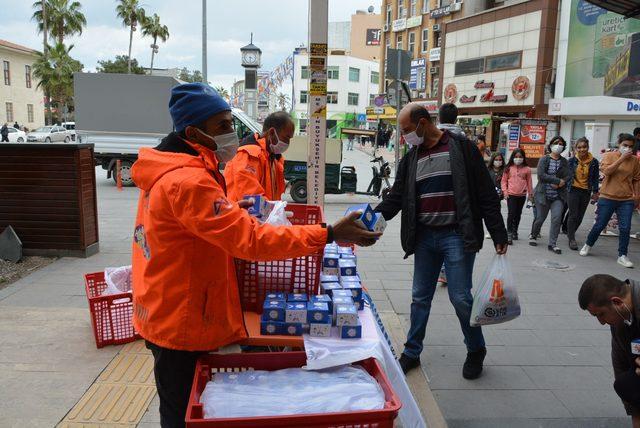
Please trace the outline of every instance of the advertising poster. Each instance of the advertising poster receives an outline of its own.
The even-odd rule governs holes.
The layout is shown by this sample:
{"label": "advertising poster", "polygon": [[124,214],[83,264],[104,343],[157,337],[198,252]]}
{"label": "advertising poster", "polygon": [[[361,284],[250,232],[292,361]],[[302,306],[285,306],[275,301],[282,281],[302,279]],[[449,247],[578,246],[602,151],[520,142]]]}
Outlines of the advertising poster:
{"label": "advertising poster", "polygon": [[508,148],[509,152],[510,152],[514,150],[518,147],[520,132],[520,125],[517,124],[513,124],[509,126],[508,137]]}
{"label": "advertising poster", "polygon": [[538,159],[544,156],[544,150],[545,144],[520,143],[520,147],[525,153],[527,159]]}
{"label": "advertising poster", "polygon": [[627,18],[606,10],[582,0],[571,0],[571,9],[564,97],[591,96],[600,96],[604,95],[640,99],[640,85],[634,84],[640,77],[640,20],[636,18]]}
{"label": "advertising poster", "polygon": [[379,46],[380,44],[381,34],[381,30],[379,29],[367,29],[366,32],[366,46]]}
{"label": "advertising poster", "polygon": [[520,132],[520,143],[531,143],[544,144],[546,140],[546,125],[522,125]]}

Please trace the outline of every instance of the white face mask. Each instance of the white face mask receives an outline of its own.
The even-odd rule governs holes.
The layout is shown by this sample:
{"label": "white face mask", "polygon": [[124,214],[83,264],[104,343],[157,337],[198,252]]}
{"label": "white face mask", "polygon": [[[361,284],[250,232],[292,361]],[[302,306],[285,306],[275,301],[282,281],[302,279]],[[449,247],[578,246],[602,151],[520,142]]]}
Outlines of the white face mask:
{"label": "white face mask", "polygon": [[517,166],[522,164],[523,162],[523,158],[514,158],[513,161],[514,164],[517,165]]}
{"label": "white face mask", "polygon": [[278,140],[277,144],[273,145],[272,143],[271,148],[271,152],[275,154],[282,154],[287,151],[289,147],[289,143],[284,142],[280,140]]}
{"label": "white face mask", "polygon": [[630,152],[633,150],[630,147],[626,146],[622,145],[624,146],[620,146],[619,149],[618,149],[620,153],[624,155],[625,154]]}
{"label": "white face mask", "polygon": [[560,154],[564,151],[564,147],[560,144],[555,144],[551,146],[551,151],[556,154]]}
{"label": "white face mask", "polygon": [[238,138],[236,132],[232,130],[232,132],[225,134],[218,135],[213,138],[217,146],[217,150],[215,152],[217,157],[220,162],[229,162],[236,155],[239,144]]}
{"label": "white face mask", "polygon": [[418,136],[416,131],[417,131],[417,126],[415,130],[409,133],[404,135],[405,142],[411,146],[417,146],[421,145],[424,141],[424,135],[421,137]]}
{"label": "white face mask", "polygon": [[503,165],[503,161],[494,161],[494,166],[498,168],[502,166]]}

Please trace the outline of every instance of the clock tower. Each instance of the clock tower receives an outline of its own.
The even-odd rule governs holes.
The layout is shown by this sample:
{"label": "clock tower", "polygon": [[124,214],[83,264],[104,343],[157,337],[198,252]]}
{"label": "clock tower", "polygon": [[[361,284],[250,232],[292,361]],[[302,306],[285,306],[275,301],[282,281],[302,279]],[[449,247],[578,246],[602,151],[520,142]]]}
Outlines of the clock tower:
{"label": "clock tower", "polygon": [[244,105],[247,113],[251,118],[256,119],[258,114],[258,95],[257,90],[258,82],[257,71],[260,66],[261,56],[261,50],[252,43],[253,34],[251,33],[250,43],[240,49],[242,58],[242,65],[245,69],[245,88]]}

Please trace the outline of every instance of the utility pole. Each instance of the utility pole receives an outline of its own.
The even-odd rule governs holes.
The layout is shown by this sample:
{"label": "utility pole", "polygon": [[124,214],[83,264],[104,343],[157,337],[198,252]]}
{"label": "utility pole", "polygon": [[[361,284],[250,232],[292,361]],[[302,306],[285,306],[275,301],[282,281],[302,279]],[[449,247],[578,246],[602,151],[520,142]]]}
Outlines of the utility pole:
{"label": "utility pole", "polygon": [[203,83],[208,84],[207,69],[207,15],[206,0],[202,0],[202,73]]}
{"label": "utility pole", "polygon": [[[395,160],[395,172],[397,177],[397,172],[399,167],[400,151],[400,137],[401,135],[399,119],[400,111],[402,106],[402,102],[401,83],[399,77],[396,81],[396,115],[396,140],[394,144]],[[401,50],[397,50],[397,69],[401,71]]]}

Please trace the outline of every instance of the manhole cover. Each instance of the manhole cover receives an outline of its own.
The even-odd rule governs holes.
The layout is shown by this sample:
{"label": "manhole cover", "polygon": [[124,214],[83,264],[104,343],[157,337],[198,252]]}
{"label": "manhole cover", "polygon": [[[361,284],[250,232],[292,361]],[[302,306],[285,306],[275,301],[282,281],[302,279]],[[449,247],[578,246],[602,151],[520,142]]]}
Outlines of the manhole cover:
{"label": "manhole cover", "polygon": [[536,266],[548,269],[566,271],[574,270],[575,266],[560,262],[556,261],[546,260],[536,260],[532,263]]}

